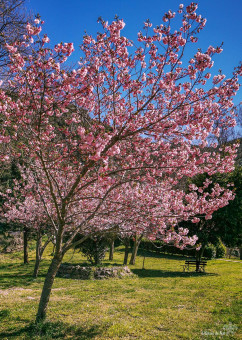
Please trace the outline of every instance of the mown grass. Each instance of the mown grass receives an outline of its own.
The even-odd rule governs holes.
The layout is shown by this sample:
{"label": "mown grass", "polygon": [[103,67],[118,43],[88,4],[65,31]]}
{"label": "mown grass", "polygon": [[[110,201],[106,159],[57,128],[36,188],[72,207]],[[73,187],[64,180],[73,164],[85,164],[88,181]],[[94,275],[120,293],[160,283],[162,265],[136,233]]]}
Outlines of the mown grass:
{"label": "mown grass", "polygon": [[[40,276],[36,279],[32,278],[34,262],[34,251],[30,252],[31,260],[29,265],[22,265],[22,253],[17,253],[5,255],[0,254],[0,339],[130,339],[240,339],[240,292],[239,285],[241,277],[241,262],[218,260],[209,261],[206,273],[183,273],[182,265],[185,259],[181,257],[152,254],[146,254],[145,269],[142,269],[143,257],[138,256],[135,266],[129,266],[136,275],[132,278],[101,280],[103,281],[87,280],[83,281],[79,280],[56,278],[54,284],[48,310],[48,320],[43,324],[34,325],[34,321],[45,273],[48,267],[51,249],[47,249],[44,259],[41,265]],[[70,252],[65,258],[65,262],[86,262],[79,253],[74,255]],[[123,251],[120,247],[116,252],[113,263],[122,265]],[[109,260],[103,261],[110,265]]]}

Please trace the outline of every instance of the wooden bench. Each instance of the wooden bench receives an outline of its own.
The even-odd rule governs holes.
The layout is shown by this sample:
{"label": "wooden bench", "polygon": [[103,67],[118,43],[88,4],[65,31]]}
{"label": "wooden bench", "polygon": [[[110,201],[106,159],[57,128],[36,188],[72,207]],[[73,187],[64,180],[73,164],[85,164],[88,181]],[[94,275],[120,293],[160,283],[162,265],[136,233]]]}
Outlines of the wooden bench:
{"label": "wooden bench", "polygon": [[195,271],[198,272],[205,272],[205,266],[207,265],[207,261],[201,260],[203,261],[190,260],[186,260],[184,266],[183,264],[183,269],[184,273],[187,269],[187,271],[190,271],[190,267],[195,267]]}

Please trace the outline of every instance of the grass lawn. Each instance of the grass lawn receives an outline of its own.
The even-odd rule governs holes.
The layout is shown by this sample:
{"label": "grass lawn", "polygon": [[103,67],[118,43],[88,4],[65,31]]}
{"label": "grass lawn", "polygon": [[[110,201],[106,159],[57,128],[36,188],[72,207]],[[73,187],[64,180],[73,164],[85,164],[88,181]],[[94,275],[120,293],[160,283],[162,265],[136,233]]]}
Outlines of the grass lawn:
{"label": "grass lawn", "polygon": [[[184,258],[177,256],[150,254],[146,257],[144,270],[142,270],[143,256],[138,256],[135,266],[130,266],[131,270],[137,275],[133,278],[99,280],[79,280],[56,278],[54,284],[48,310],[48,319],[46,323],[36,326],[34,322],[44,278],[50,259],[47,249],[41,268],[39,278],[33,280],[32,275],[34,263],[34,251],[30,251],[30,265],[22,265],[22,253],[0,254],[0,339],[130,339],[240,339],[240,291],[239,286],[241,275],[241,261],[209,260],[206,273],[183,273]],[[76,263],[85,261],[80,254],[69,252],[63,261]],[[115,254],[113,263],[122,264],[123,256],[123,249],[119,247]],[[110,262],[105,260],[106,265]]]}

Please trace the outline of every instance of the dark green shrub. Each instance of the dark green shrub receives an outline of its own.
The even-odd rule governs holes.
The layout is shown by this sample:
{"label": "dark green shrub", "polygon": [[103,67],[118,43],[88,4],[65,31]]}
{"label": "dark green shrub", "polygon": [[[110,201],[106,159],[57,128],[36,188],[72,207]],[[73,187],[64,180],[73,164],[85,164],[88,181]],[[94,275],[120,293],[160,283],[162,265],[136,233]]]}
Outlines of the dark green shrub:
{"label": "dark green shrub", "polygon": [[94,236],[89,238],[82,243],[80,245],[80,251],[86,256],[88,261],[90,261],[92,265],[97,265],[101,264],[103,260],[108,249],[108,240],[102,236]]}
{"label": "dark green shrub", "polygon": [[219,242],[216,246],[216,258],[221,258],[225,257],[226,252],[226,248],[220,239]]}
{"label": "dark green shrub", "polygon": [[206,245],[204,250],[203,257],[208,258],[206,259],[211,259],[216,257],[216,248],[213,244],[209,243],[210,244]]}

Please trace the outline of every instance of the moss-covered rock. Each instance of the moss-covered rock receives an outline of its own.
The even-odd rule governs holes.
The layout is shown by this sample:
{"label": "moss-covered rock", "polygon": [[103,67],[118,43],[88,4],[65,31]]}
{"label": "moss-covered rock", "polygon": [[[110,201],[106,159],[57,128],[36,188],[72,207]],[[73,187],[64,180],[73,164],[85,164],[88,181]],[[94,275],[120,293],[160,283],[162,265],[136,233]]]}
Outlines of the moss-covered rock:
{"label": "moss-covered rock", "polygon": [[60,277],[78,279],[84,280],[87,279],[96,279],[119,278],[123,278],[125,277],[134,275],[131,271],[127,266],[121,267],[98,267],[84,266],[76,265],[68,263],[62,263],[56,276]]}

